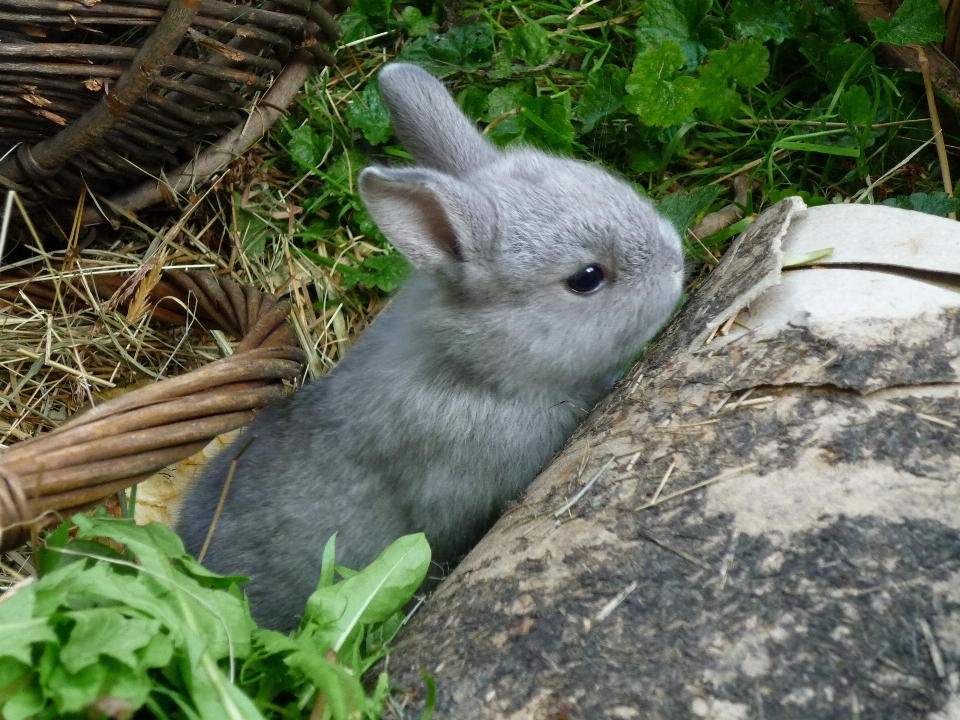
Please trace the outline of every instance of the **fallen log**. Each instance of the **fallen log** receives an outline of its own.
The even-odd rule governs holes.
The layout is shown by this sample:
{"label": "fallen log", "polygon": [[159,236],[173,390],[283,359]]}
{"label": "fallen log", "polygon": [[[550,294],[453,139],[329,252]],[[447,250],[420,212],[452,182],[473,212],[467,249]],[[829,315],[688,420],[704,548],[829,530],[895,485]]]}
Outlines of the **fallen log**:
{"label": "fallen log", "polygon": [[391,679],[424,703],[423,669],[437,685],[436,718],[485,718],[890,718],[960,718],[960,227],[953,221],[885,207],[833,206],[810,208],[791,197],[762,215],[737,242],[659,339],[510,511],[413,617],[389,663]]}

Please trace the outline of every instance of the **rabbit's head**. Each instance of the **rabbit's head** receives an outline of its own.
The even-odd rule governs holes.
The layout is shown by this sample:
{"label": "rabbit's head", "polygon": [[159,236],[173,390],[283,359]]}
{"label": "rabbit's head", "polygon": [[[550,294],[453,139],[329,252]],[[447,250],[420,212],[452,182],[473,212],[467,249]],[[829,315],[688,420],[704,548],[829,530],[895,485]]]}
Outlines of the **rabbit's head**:
{"label": "rabbit's head", "polygon": [[398,63],[385,66],[378,78],[398,135],[418,165],[404,168],[367,167],[361,174],[358,187],[369,212],[386,237],[424,276],[417,281],[429,284],[441,300],[424,306],[426,324],[444,338],[449,358],[483,380],[508,385],[563,387],[601,380],[623,365],[666,321],[679,299],[684,269],[680,239],[673,226],[629,185],[599,167],[526,148],[501,152],[492,145],[459,110],[440,82],[416,66]]}

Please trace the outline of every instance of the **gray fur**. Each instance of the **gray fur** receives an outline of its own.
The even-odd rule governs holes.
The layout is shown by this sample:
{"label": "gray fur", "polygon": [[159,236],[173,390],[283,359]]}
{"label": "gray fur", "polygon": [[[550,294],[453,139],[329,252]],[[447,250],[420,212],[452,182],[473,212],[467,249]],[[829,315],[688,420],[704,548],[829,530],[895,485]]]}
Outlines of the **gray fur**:
{"label": "gray fur", "polygon": [[[475,130],[437,80],[416,66],[392,63],[380,72],[380,87],[400,136],[419,166],[404,168],[367,167],[360,175],[360,192],[371,214],[390,241],[416,268],[394,301],[329,374],[262,412],[243,437],[253,440],[239,462],[205,562],[213,571],[250,576],[246,589],[255,618],[270,628],[291,629],[317,582],[322,551],[328,538],[337,531],[337,563],[358,569],[372,561],[391,541],[406,533],[425,532],[438,562],[452,562],[465,553],[562,445],[624,365],[668,318],[680,295],[683,267],[680,241],[673,227],[627,184],[597,167],[527,149],[499,152]],[[228,449],[210,466],[189,497],[178,528],[190,552],[199,552],[235,451]],[[608,280],[594,294],[576,295],[564,279],[594,262],[609,270]]]}

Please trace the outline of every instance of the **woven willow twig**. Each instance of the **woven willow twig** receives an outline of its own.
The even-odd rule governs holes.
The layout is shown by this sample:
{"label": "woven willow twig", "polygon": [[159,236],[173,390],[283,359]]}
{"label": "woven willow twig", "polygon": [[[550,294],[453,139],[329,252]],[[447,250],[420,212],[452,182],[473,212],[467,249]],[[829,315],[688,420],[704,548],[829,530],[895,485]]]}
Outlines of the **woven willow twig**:
{"label": "woven willow twig", "polygon": [[[0,450],[0,550],[16,546],[28,537],[31,527],[41,527],[130,486],[170,464],[194,455],[216,436],[247,424],[262,405],[284,394],[283,382],[299,377],[305,357],[285,322],[290,306],[267,294],[206,274],[169,271],[150,295],[159,302],[153,315],[171,320],[186,319],[168,299],[196,300],[198,318],[242,339],[234,354],[177,377],[135,390],[81,413],[53,431]],[[49,284],[36,282],[21,287],[37,307],[51,306],[53,299]],[[94,278],[101,293],[116,291],[122,278],[107,275]]]}
{"label": "woven willow twig", "polygon": [[[201,183],[224,165],[223,157],[242,153],[285,110],[313,64],[332,65],[336,60],[325,44],[335,43],[342,35],[333,15],[347,8],[350,0],[131,0],[76,3],[65,0],[0,0],[0,188],[17,190],[26,204],[60,216],[72,214],[84,189],[122,210],[135,211],[163,199],[156,178],[189,176],[191,183]],[[134,204],[126,207],[120,194],[141,183],[147,183],[133,195]],[[70,219],[47,222],[47,212],[38,212],[35,221],[52,228]],[[93,209],[83,216],[86,223],[102,222],[104,218]],[[28,237],[20,231],[10,234],[14,245]]]}
{"label": "woven willow twig", "polygon": [[[127,211],[135,212],[162,201],[164,189],[178,193],[189,187],[199,179],[210,177],[248,150],[265,135],[267,131],[282,113],[281,109],[287,107],[306,79],[313,64],[310,54],[302,51],[294,54],[261,103],[246,123],[240,124],[181,168],[167,173],[161,182],[150,180],[128,192],[119,195],[111,200],[115,205]],[[103,219],[99,207],[91,206],[85,210],[82,221],[86,225],[99,222]]]}

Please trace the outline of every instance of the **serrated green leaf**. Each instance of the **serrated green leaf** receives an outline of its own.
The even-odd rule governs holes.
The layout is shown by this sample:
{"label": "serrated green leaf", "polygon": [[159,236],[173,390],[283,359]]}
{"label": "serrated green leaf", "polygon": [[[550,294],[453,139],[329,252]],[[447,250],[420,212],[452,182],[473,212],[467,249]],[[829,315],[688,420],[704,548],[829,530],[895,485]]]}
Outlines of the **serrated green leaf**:
{"label": "serrated green leaf", "polygon": [[24,720],[35,717],[44,707],[46,703],[42,690],[38,685],[32,685],[22,689],[7,700],[2,706],[2,717],[6,720]]}
{"label": "serrated green leaf", "polygon": [[369,277],[368,282],[382,291],[389,293],[397,289],[402,283],[409,271],[409,263],[399,252],[381,255],[373,256],[365,260],[362,265],[363,269],[369,271]]}
{"label": "serrated green leaf", "polygon": [[476,85],[469,85],[457,95],[457,103],[463,113],[473,121],[477,121],[481,119],[487,111],[488,107],[488,98],[489,92]]}
{"label": "serrated green leaf", "polygon": [[562,104],[544,96],[534,98],[526,96],[521,106],[518,124],[521,129],[523,140],[542,148],[564,154],[569,154],[572,149],[574,129],[571,123],[568,109]]}
{"label": "serrated green leaf", "polygon": [[684,59],[681,47],[677,42],[666,41],[659,48],[648,50],[636,59],[632,72],[626,79],[625,88],[628,94],[623,101],[627,110],[637,115],[644,124],[659,127],[667,127],[680,124],[692,113],[700,100],[701,86],[697,79],[686,76],[678,76],[676,71],[683,67]]}
{"label": "serrated green leaf", "polygon": [[138,710],[145,704],[153,689],[154,685],[152,679],[141,669],[134,669],[121,665],[116,668],[109,678],[104,689],[111,700],[128,702],[130,711]]}
{"label": "serrated green leaf", "polygon": [[673,223],[675,227],[681,234],[694,223],[698,216],[708,208],[719,195],[722,189],[719,185],[704,186],[689,193],[674,193],[663,197],[657,204],[658,210]]}
{"label": "serrated green leaf", "polygon": [[59,567],[0,601],[0,703],[3,718],[56,718],[97,711],[96,703],[106,698],[124,703],[134,713],[157,691],[187,718],[228,717],[238,720],[263,720],[253,701],[226,678],[217,661],[231,655],[231,662],[248,654],[252,624],[234,579],[213,579],[183,554],[182,544],[175,534],[159,525],[139,527],[99,512],[92,517],[74,517],[80,538],[110,538],[124,545],[125,555],[102,555],[105,546],[87,539],[70,542],[55,551],[67,558],[81,548],[96,548],[89,556]]}
{"label": "serrated green leaf", "polygon": [[473,72],[490,64],[492,58],[493,34],[489,24],[483,23],[475,23],[452,29],[442,34],[432,33],[405,44],[399,55],[398,60],[414,63],[435,74],[442,74],[457,69]]}
{"label": "serrated green leaf", "polygon": [[643,13],[638,22],[638,28],[647,31],[657,33],[660,39],[667,39],[676,41],[689,40],[695,38],[697,28],[704,19],[711,5],[711,0],[646,0],[643,6]]}
{"label": "serrated green leaf", "polygon": [[536,67],[545,63],[549,56],[550,50],[550,42],[547,34],[540,24],[531,19],[512,28],[509,33],[509,43],[510,51],[513,56],[522,60],[528,67]]}
{"label": "serrated green leaf", "polygon": [[742,96],[736,90],[728,86],[713,73],[708,72],[706,70],[701,74],[702,90],[700,104],[700,114],[704,119],[715,122],[721,121],[741,114],[743,106]]}
{"label": "serrated green leaf", "polygon": [[351,43],[377,34],[377,30],[370,22],[366,16],[357,11],[355,7],[340,16],[337,20],[342,32],[342,36],[340,42],[344,44]]}
{"label": "serrated green leaf", "polygon": [[33,607],[31,617],[37,618],[48,617],[57,612],[63,605],[65,597],[69,595],[70,589],[77,578],[83,577],[94,571],[84,561],[62,565],[36,582],[20,591],[10,600],[5,600],[0,606],[0,622],[4,615],[4,611],[8,604],[19,599],[20,594],[25,592],[33,595]]}
{"label": "serrated green leaf", "polygon": [[841,94],[838,109],[839,114],[842,119],[854,125],[864,125],[870,122],[873,116],[873,105],[872,100],[866,89],[859,85],[853,85]]}
{"label": "serrated green leaf", "polygon": [[432,15],[424,17],[418,8],[410,5],[401,10],[401,20],[408,34],[413,37],[421,37],[427,35],[431,30],[436,21]]}
{"label": "serrated green leaf", "polygon": [[375,82],[370,82],[360,94],[360,98],[354,100],[346,109],[346,117],[351,128],[360,130],[368,142],[374,145],[378,145],[387,141],[392,133],[389,112],[380,95],[378,87]]}
{"label": "serrated green leaf", "polygon": [[940,41],[946,36],[946,23],[944,11],[938,0],[905,0],[889,22],[881,18],[877,18],[870,22],[869,26],[878,41],[900,45],[923,44]]}
{"label": "serrated green leaf", "polygon": [[960,199],[948,196],[946,192],[941,191],[928,193],[917,192],[907,196],[900,196],[882,201],[884,205],[921,212],[942,217],[945,217],[951,213],[960,212]]}
{"label": "serrated green leaf", "polygon": [[703,23],[699,27],[697,32],[700,42],[708,51],[719,49],[724,45],[726,39],[722,29],[716,26]]}
{"label": "serrated green leaf", "polygon": [[359,227],[363,235],[371,241],[381,246],[386,246],[387,242],[374,221],[358,196],[354,195],[346,206],[352,211],[353,219]]}
{"label": "serrated green leaf", "polygon": [[377,648],[383,651],[384,646],[392,640],[402,627],[406,616],[402,609],[386,620],[382,624],[368,634],[367,639],[368,650],[372,653]]}
{"label": "serrated green leaf", "polygon": [[171,558],[186,554],[183,544],[178,535],[164,525],[155,522],[140,526],[135,524],[131,519],[111,517],[101,510],[92,516],[79,514],[70,519],[78,527],[77,538],[109,538],[125,546],[138,556],[141,564],[155,570],[167,567]]}
{"label": "serrated green leaf", "polygon": [[177,623],[204,639],[206,651],[216,660],[230,656],[242,658],[249,654],[251,633],[255,626],[245,602],[238,594],[204,588],[191,578],[179,573],[173,573],[163,580],[145,578],[144,586],[153,588],[166,603],[178,612]]}
{"label": "serrated green leaf", "polygon": [[[59,549],[45,546],[40,549],[45,556],[47,564],[44,571],[41,575],[47,574],[55,569],[74,562],[84,562],[88,557],[122,560],[123,556],[113,548],[100,542],[75,539],[69,542],[70,553],[60,552]],[[62,525],[72,530],[71,522],[67,522]]]}
{"label": "serrated green leaf", "polygon": [[708,67],[712,68],[726,80],[734,80],[740,87],[752,88],[768,77],[770,71],[769,58],[769,51],[761,42],[751,37],[744,41],[732,44],[727,49],[710,52]]}
{"label": "serrated green leaf", "polygon": [[625,95],[625,82],[629,73],[626,69],[612,64],[607,64],[594,71],[588,76],[586,84],[580,95],[573,114],[582,124],[582,132],[590,132],[601,119],[613,113],[623,105],[623,99]]}
{"label": "serrated green leaf", "polygon": [[742,98],[736,87],[751,88],[760,83],[769,73],[769,53],[766,47],[756,39],[750,38],[742,42],[734,44],[723,50],[714,51],[709,54],[707,63],[701,68],[700,77],[702,88],[700,103],[704,117],[709,120],[718,121],[732,117],[738,113],[742,106]]}
{"label": "serrated green leaf", "polygon": [[59,713],[72,713],[81,711],[101,694],[101,690],[109,675],[109,669],[103,664],[86,665],[80,672],[70,673],[62,664],[54,667],[46,683],[45,691],[52,699]]}
{"label": "serrated green leaf", "polygon": [[809,21],[800,4],[794,0],[733,0],[731,6],[733,11],[730,18],[739,36],[755,38],[764,42],[772,40],[779,45],[786,40],[798,37]]}
{"label": "serrated green leaf", "polygon": [[262,716],[250,698],[226,678],[207,650],[207,644],[204,637],[189,632],[185,637],[186,657],[180,668],[184,671],[184,681],[190,689],[190,697],[201,718],[214,718],[227,717],[238,720],[262,720]]}
{"label": "serrated green leaf", "polygon": [[34,644],[57,641],[57,637],[47,618],[40,617],[38,618],[13,620],[7,621],[0,617],[0,636],[4,641],[0,650],[0,654],[5,657],[10,657],[27,664],[32,662],[32,649]]}
{"label": "serrated green leaf", "polygon": [[635,143],[629,149],[630,165],[631,169],[638,173],[654,172],[660,169],[664,164],[663,153],[663,149],[660,144]]}
{"label": "serrated green leaf", "polygon": [[350,149],[328,165],[325,172],[318,172],[318,174],[334,186],[329,189],[337,191],[332,196],[339,200],[345,197],[350,197],[356,189],[355,178],[367,161],[367,155],[354,149]]}
{"label": "serrated green leaf", "polygon": [[335,565],[335,571],[337,576],[344,580],[347,580],[359,574],[359,571],[348,568],[340,565]]}
{"label": "serrated green leaf", "polygon": [[280,633],[275,631],[258,628],[254,633],[253,641],[259,652],[262,652],[270,655],[283,654],[297,650],[300,647],[295,640],[288,635]]}
{"label": "serrated green leaf", "polygon": [[[657,47],[667,40],[678,43],[684,54],[685,66],[688,71],[693,71],[705,55],[707,48],[701,41],[700,27],[712,3],[708,0],[646,0],[643,6],[643,14],[639,19],[637,24],[639,44],[642,48]],[[707,33],[707,37],[716,42],[715,30]]]}
{"label": "serrated green leaf", "polygon": [[299,649],[285,658],[285,663],[303,673],[317,688],[325,696],[326,702],[333,720],[347,720],[352,717],[359,717],[359,712],[365,703],[363,688],[359,679],[343,667],[327,660],[323,654],[309,644],[309,637],[299,638]]}
{"label": "serrated green leaf", "polygon": [[30,664],[22,662],[9,656],[0,655],[0,707],[5,698],[10,694],[6,691],[16,683],[22,681],[33,672]]}
{"label": "serrated green leaf", "polygon": [[361,626],[386,620],[410,599],[425,577],[430,564],[430,550],[424,535],[420,533],[403,537],[393,543],[369,566],[351,578],[339,584],[317,589],[307,602],[304,625],[321,644],[328,643],[331,648],[337,651],[355,637]]}
{"label": "serrated green leaf", "polygon": [[107,599],[137,609],[146,616],[160,621],[171,631],[174,642],[180,645],[194,633],[203,638],[208,652],[217,660],[232,654],[241,658],[249,652],[250,636],[254,624],[244,603],[237,592],[224,592],[202,586],[198,581],[172,564],[170,558],[186,555],[178,535],[158,523],[138,527],[129,520],[112,518],[98,512],[94,517],[76,516],[72,519],[79,527],[78,537],[103,536],[121,542],[134,551],[143,570],[129,574],[114,571],[106,562],[94,564],[71,581],[66,599],[92,597]]}
{"label": "serrated green leaf", "polygon": [[513,83],[495,89],[489,94],[487,109],[487,121],[493,124],[488,137],[502,147],[523,141],[524,130],[518,121],[520,109],[530,98],[525,89],[527,83]]}
{"label": "serrated green leaf", "polygon": [[495,120],[510,112],[518,110],[523,104],[525,99],[529,97],[522,83],[513,83],[496,89],[489,93],[487,112],[490,120]]}
{"label": "serrated green leaf", "polygon": [[141,649],[138,653],[139,664],[144,668],[157,668],[165,666],[169,663],[174,651],[173,643],[168,635],[162,632],[158,632],[152,636],[146,646]]}
{"label": "serrated green leaf", "polygon": [[97,663],[101,655],[109,656],[132,668],[139,667],[140,660],[136,653],[148,644],[152,636],[160,631],[160,621],[126,617],[114,608],[100,608],[72,612],[70,616],[75,623],[68,640],[60,650],[60,661],[68,672],[76,673],[89,665]]}
{"label": "serrated green leaf", "polygon": [[373,256],[364,260],[358,267],[340,264],[336,268],[342,275],[340,284],[342,288],[349,289],[358,285],[369,288],[377,288],[385,292],[393,292],[402,282],[409,270],[409,264],[403,256],[398,253]]}
{"label": "serrated green leaf", "polygon": [[310,125],[304,125],[292,130],[289,135],[289,140],[286,146],[287,153],[304,169],[312,170],[319,165],[330,143],[330,136],[320,136]]}
{"label": "serrated green leaf", "polygon": [[[14,591],[9,591],[3,597],[3,602],[0,602],[0,624],[32,620],[36,603],[36,583],[30,583],[19,587]],[[0,652],[5,648],[0,647]]]}

